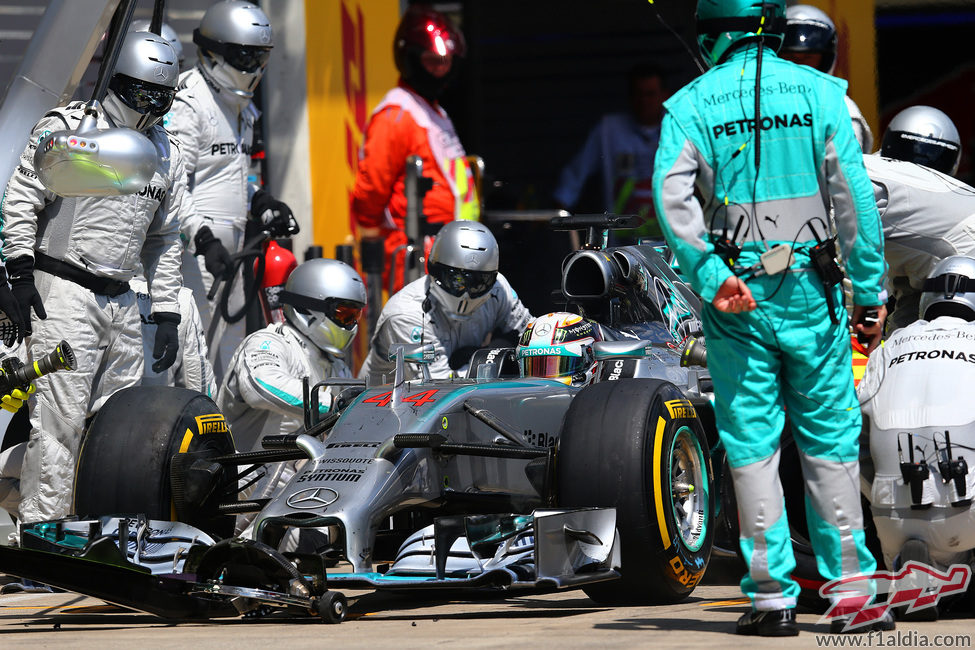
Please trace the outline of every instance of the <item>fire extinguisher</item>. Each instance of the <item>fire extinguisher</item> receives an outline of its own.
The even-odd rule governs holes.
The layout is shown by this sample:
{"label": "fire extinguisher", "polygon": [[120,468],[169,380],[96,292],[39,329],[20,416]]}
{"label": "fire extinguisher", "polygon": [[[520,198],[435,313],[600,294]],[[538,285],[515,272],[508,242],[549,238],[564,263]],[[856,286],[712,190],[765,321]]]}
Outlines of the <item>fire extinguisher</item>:
{"label": "fire extinguisher", "polygon": [[[264,271],[261,283],[260,301],[264,319],[267,324],[284,322],[283,307],[279,301],[279,294],[283,289],[288,278],[297,265],[296,258],[291,251],[277,244],[276,240],[272,239],[266,245],[264,253]],[[255,273],[257,273],[258,261],[255,260]]]}

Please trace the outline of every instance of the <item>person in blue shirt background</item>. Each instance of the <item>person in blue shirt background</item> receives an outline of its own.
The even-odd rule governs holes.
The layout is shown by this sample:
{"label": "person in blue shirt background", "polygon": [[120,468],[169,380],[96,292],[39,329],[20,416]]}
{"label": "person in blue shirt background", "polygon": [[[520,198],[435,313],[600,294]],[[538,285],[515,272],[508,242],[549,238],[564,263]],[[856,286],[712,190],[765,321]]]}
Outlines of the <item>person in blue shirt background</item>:
{"label": "person in blue shirt background", "polygon": [[641,63],[632,67],[627,74],[629,111],[605,114],[589,133],[583,146],[563,169],[553,197],[560,208],[570,210],[574,208],[588,179],[598,171],[599,175],[602,210],[613,213],[641,215],[647,222],[635,233],[641,236],[660,236],[660,231],[654,220],[652,185],[654,159],[659,140],[663,103],[669,94],[662,71],[651,64]]}

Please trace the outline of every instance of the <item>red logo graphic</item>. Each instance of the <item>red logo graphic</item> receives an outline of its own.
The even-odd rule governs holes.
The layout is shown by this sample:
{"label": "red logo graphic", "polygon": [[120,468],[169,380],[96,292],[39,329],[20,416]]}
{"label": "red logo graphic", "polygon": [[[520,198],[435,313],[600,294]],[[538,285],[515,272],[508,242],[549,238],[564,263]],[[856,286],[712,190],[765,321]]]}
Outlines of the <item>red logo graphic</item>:
{"label": "red logo graphic", "polygon": [[[898,572],[880,571],[867,575],[861,574],[831,581],[820,587],[819,593],[822,598],[830,600],[832,604],[823,617],[823,621],[841,618],[848,618],[844,630],[852,630],[872,623],[882,618],[890,608],[908,605],[906,612],[912,612],[936,605],[942,597],[966,592],[971,578],[971,569],[968,565],[954,564],[945,572],[918,562],[910,561]],[[876,602],[881,594],[887,594],[886,600]]]}

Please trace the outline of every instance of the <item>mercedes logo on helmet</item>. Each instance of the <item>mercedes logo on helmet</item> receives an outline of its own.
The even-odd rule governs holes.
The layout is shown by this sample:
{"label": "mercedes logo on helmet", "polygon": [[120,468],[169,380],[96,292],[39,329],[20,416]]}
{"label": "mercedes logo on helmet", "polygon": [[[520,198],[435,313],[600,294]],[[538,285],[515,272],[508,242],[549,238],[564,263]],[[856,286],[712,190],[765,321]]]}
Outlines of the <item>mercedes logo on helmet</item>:
{"label": "mercedes logo on helmet", "polygon": [[292,494],[287,500],[287,504],[291,507],[298,509],[314,509],[323,508],[333,503],[338,500],[339,494],[335,490],[325,487],[314,487],[301,490]]}
{"label": "mercedes logo on helmet", "polygon": [[552,331],[552,326],[548,323],[542,323],[533,331],[538,335],[544,336],[548,334]]}
{"label": "mercedes logo on helmet", "polygon": [[266,28],[262,28],[260,32],[260,41],[265,44],[270,43],[271,37],[270,29]]}
{"label": "mercedes logo on helmet", "polygon": [[156,66],[154,73],[155,77],[163,81],[167,79],[168,75],[166,70],[161,66]]}

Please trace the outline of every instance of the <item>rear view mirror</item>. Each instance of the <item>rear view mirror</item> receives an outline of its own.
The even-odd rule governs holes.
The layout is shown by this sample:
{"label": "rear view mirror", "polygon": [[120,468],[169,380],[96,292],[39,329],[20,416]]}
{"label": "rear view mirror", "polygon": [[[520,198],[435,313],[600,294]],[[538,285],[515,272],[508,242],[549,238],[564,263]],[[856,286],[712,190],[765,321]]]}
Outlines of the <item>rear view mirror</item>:
{"label": "rear view mirror", "polygon": [[147,186],[161,162],[153,142],[139,132],[126,128],[98,129],[96,119],[99,104],[92,102],[77,129],[54,132],[44,137],[38,144],[34,157],[34,166],[42,183],[50,190],[61,196],[111,196],[137,193]]}
{"label": "rear view mirror", "polygon": [[654,343],[648,340],[630,339],[629,340],[609,341],[599,341],[594,343],[592,347],[595,359],[598,361],[604,361],[614,359],[639,359],[651,357]]}

